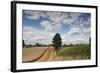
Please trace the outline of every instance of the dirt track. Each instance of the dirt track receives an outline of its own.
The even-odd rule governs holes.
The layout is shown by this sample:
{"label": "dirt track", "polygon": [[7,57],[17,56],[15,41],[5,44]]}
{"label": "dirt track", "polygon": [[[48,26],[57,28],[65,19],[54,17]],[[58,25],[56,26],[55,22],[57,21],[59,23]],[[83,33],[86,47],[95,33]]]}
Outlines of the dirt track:
{"label": "dirt track", "polygon": [[30,48],[24,49],[23,50],[23,63],[32,62],[36,62],[49,61],[53,61],[57,60],[57,58],[55,50],[53,47],[46,47],[44,48],[32,48],[28,49]]}

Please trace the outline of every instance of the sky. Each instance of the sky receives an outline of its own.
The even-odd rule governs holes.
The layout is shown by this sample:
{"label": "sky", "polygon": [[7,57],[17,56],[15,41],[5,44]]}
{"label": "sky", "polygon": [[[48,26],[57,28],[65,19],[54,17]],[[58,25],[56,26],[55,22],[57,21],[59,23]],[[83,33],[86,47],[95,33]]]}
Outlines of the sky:
{"label": "sky", "polygon": [[63,45],[64,44],[69,44],[71,43],[76,44],[85,43],[89,43],[89,37],[91,37],[91,14],[89,13],[83,13],[71,12],[67,12],[51,11],[44,11],[28,10],[22,10],[22,17],[23,33],[23,40],[25,40],[25,43],[28,44],[34,45],[36,43],[45,44],[47,45],[52,43],[52,40],[55,34],[58,33],[61,35]]}

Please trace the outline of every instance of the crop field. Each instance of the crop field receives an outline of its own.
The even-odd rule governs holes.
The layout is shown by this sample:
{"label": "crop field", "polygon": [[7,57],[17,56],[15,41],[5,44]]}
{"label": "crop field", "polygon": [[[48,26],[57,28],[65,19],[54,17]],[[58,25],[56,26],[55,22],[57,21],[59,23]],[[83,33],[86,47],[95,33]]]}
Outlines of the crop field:
{"label": "crop field", "polygon": [[77,45],[66,47],[62,47],[58,50],[55,50],[55,48],[51,46],[49,47],[37,47],[27,48],[23,48],[23,50],[22,53],[23,51],[22,58],[23,63],[33,62],[37,62],[52,61],[61,61],[76,60],[84,60],[91,59],[91,49],[89,44],[80,44],[82,45]]}
{"label": "crop field", "polygon": [[91,57],[91,48],[89,44],[80,44],[82,45],[78,45],[67,47],[63,47],[61,51],[58,50],[56,54],[58,54],[56,55],[62,57],[62,60],[77,60],[86,59],[90,59]]}

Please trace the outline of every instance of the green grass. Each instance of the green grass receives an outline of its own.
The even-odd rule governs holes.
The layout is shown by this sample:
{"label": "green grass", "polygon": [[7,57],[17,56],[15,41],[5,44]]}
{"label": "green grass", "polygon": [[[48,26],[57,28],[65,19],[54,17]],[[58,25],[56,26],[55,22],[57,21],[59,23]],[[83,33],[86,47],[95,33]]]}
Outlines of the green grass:
{"label": "green grass", "polygon": [[89,44],[80,44],[82,45],[77,45],[69,47],[65,47],[61,48],[64,50],[62,51],[58,50],[57,53],[58,56],[66,57],[69,56],[74,58],[79,57],[81,59],[90,59],[91,55],[91,48]]}

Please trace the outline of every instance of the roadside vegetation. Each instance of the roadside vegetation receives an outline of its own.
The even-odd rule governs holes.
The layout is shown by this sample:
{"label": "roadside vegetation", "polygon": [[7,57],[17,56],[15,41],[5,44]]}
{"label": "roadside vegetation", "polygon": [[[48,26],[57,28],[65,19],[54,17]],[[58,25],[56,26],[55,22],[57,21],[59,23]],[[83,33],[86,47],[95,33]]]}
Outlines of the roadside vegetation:
{"label": "roadside vegetation", "polygon": [[56,54],[58,54],[56,55],[62,57],[62,59],[65,59],[66,57],[70,57],[74,59],[90,59],[91,57],[91,48],[89,44],[82,44],[78,45],[75,45],[67,47],[62,47],[62,50],[58,50]]}

